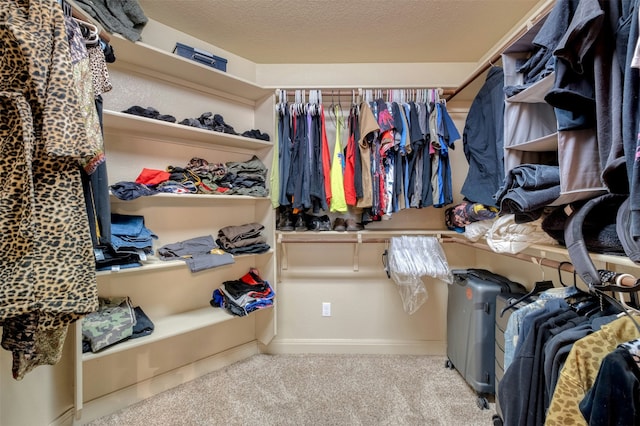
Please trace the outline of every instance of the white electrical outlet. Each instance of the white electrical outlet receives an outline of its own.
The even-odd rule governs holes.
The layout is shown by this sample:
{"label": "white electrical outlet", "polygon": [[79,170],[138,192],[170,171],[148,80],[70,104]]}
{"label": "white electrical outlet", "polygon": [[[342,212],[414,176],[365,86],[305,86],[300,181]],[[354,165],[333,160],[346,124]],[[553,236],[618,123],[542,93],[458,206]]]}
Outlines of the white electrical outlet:
{"label": "white electrical outlet", "polygon": [[323,302],[322,305],[322,316],[328,317],[331,316],[331,303],[329,302]]}

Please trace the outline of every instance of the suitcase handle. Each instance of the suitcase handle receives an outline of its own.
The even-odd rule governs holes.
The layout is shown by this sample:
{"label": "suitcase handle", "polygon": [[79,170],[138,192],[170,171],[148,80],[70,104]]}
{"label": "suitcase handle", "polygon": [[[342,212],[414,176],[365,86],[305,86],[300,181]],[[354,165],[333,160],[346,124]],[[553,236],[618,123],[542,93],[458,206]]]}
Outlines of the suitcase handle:
{"label": "suitcase handle", "polygon": [[503,276],[484,269],[468,269],[468,275],[472,275],[478,278],[485,280],[489,280],[493,281],[502,285],[504,289],[503,292],[509,292],[510,288],[515,285],[520,285],[514,282]]}
{"label": "suitcase handle", "polygon": [[198,53],[194,53],[192,56],[193,59],[200,62],[213,65],[216,61],[212,58],[208,56]]}

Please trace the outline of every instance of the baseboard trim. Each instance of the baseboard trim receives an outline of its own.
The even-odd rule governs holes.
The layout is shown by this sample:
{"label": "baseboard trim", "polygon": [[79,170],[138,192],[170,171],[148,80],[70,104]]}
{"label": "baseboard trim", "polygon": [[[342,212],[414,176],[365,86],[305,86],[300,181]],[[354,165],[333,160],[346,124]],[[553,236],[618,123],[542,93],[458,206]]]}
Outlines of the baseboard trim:
{"label": "baseboard trim", "polygon": [[270,344],[263,349],[263,352],[274,354],[285,354],[318,353],[325,354],[329,353],[344,354],[392,354],[396,355],[400,354],[413,355],[440,355],[444,356],[446,353],[446,341],[409,341],[387,340],[365,339],[360,340],[350,339],[279,339],[276,337]]}
{"label": "baseboard trim", "polygon": [[109,414],[167,390],[195,379],[211,372],[215,371],[252,356],[261,353],[258,342],[252,341],[168,372],[114,392],[91,401],[85,402],[83,408],[74,420],[74,425],[81,425],[98,418]]}
{"label": "baseboard trim", "polygon": [[69,426],[73,424],[73,420],[74,412],[73,408],[70,408],[48,425],[49,426]]}

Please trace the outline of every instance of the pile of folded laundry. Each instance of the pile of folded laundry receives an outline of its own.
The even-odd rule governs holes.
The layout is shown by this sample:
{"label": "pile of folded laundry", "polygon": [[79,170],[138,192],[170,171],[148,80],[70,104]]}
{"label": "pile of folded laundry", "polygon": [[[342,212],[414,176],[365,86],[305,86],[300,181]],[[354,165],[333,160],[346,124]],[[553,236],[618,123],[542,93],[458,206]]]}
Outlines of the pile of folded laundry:
{"label": "pile of folded laundry", "polygon": [[211,235],[205,235],[185,240],[167,244],[158,249],[158,255],[161,260],[182,260],[187,264],[191,272],[196,272],[221,266],[234,263],[233,255],[225,252],[218,247]]}
{"label": "pile of folded laundry", "polygon": [[98,271],[109,270],[116,270],[143,266],[141,262],[148,255],[153,253],[153,240],[158,238],[156,234],[145,226],[144,216],[138,215],[129,215],[112,213],[111,218],[111,244],[97,247],[94,250],[96,261],[96,268]]}
{"label": "pile of folded laundry", "polygon": [[133,306],[132,302],[128,296],[110,298],[100,297],[98,310],[87,315],[82,319],[82,334],[83,352],[96,352],[127,340],[146,336],[152,333],[154,329],[154,324],[139,306]]}
{"label": "pile of folded laundry", "polygon": [[228,253],[236,255],[241,254],[257,254],[267,252],[271,247],[267,244],[266,239],[261,233],[264,227],[261,223],[248,223],[241,225],[224,227],[219,230],[216,242],[221,249]]}
{"label": "pile of folded laundry", "polygon": [[219,288],[214,290],[210,304],[214,307],[224,308],[230,313],[237,316],[244,316],[256,310],[272,306],[275,294],[268,282],[262,279],[256,269],[252,268],[244,275],[236,280],[224,281]]}
{"label": "pile of folded laundry", "polygon": [[267,181],[267,168],[255,154],[250,160],[220,163],[209,162],[205,159],[193,157],[186,166],[178,166],[170,165],[164,170],[144,168],[134,181],[120,181],[110,186],[111,193],[119,199],[130,200],[143,196],[148,196],[160,193],[168,193],[181,194],[186,193],[240,195],[260,197],[268,196]]}

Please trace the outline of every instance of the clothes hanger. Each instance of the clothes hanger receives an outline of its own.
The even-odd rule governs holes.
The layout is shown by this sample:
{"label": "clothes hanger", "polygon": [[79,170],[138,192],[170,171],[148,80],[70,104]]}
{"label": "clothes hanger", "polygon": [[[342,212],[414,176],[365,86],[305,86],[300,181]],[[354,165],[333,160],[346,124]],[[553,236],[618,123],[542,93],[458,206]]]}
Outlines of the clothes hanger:
{"label": "clothes hanger", "polygon": [[[627,311],[636,314],[640,314],[640,310],[636,307],[633,307],[627,304],[624,294],[628,292],[623,292],[617,291],[616,293],[618,296],[618,300],[620,304]],[[615,282],[618,286],[622,287],[621,282],[626,277],[633,277],[629,274],[618,274],[615,278]],[[631,295],[635,296],[637,292],[630,292],[630,297]],[[639,282],[637,280],[636,284]],[[634,299],[636,298],[632,298],[632,300]]]}
{"label": "clothes hanger", "polygon": [[99,32],[98,28],[94,25],[80,19],[73,17],[72,18],[80,27],[85,29],[87,31],[83,31],[83,35],[85,44],[89,45],[93,45],[98,43],[100,39]]}
{"label": "clothes hanger", "polygon": [[621,313],[617,316],[627,315],[634,325],[640,333],[640,324],[636,321],[634,317],[640,315],[640,313],[636,308],[625,309],[626,302],[624,305],[614,298],[610,296],[603,291],[594,287],[589,290],[596,294],[621,310]]}
{"label": "clothes hanger", "polygon": [[63,12],[65,16],[72,16],[72,10],[71,6],[67,1],[63,0],[58,0],[58,3],[62,6]]}
{"label": "clothes hanger", "polygon": [[502,317],[506,311],[514,307],[521,302],[529,298],[542,292],[550,289],[554,287],[553,281],[545,279],[545,273],[541,263],[535,258],[532,258],[533,263],[539,265],[541,270],[542,275],[542,279],[540,281],[536,281],[532,290],[515,300],[510,303],[503,308],[500,313],[500,317]]}
{"label": "clothes hanger", "polygon": [[557,268],[559,281],[562,286],[566,288],[571,288],[575,290],[575,292],[565,297],[565,300],[578,314],[587,316],[602,309],[602,301],[600,298],[594,299],[594,295],[579,289],[577,283],[577,273],[574,268],[573,275],[573,285],[569,287],[562,281],[561,267],[566,264],[571,266],[571,263],[567,261],[563,261],[559,263]]}

